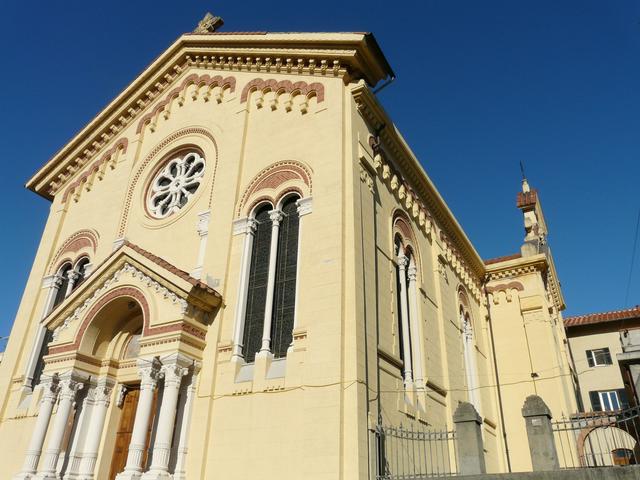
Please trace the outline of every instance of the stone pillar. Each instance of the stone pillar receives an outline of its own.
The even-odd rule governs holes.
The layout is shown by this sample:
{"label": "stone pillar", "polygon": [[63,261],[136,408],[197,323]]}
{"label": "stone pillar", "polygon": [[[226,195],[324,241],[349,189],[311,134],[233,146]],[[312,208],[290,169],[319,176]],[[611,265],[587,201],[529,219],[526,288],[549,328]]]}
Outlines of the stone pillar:
{"label": "stone pillar", "polygon": [[525,420],[533,471],[540,471],[557,470],[560,468],[551,422],[552,415],[548,407],[540,396],[532,395],[527,397],[522,409],[522,414]]}
{"label": "stone pillar", "polygon": [[243,334],[248,290],[248,279],[251,261],[253,242],[257,223],[255,219],[251,218],[247,218],[242,223],[234,222],[234,234],[245,232],[245,236],[242,256],[237,300],[237,304],[234,327],[232,361],[240,362],[243,358],[242,347],[243,349],[242,338]]}
{"label": "stone pillar", "polygon": [[400,308],[402,336],[404,369],[404,384],[406,389],[413,384],[412,362],[411,355],[409,314],[408,310],[407,299],[406,270],[408,259],[404,254],[400,254],[397,258],[399,273],[399,282]]}
{"label": "stone pillar", "polygon": [[210,218],[211,218],[211,211],[207,210],[198,214],[197,232],[200,238],[200,242],[196,266],[192,273],[192,277],[200,279],[202,276],[202,272],[205,258],[208,235]]}
{"label": "stone pillar", "polygon": [[161,406],[158,417],[155,441],[153,448],[152,463],[149,469],[142,477],[143,480],[171,480],[172,475],[168,471],[172,443],[172,439],[177,409],[178,398],[182,379],[188,372],[188,367],[181,365],[183,357],[179,357],[169,360],[170,361],[162,367],[162,374],[164,377],[164,388]]}
{"label": "stone pillar", "polygon": [[269,212],[272,223],[272,227],[270,245],[270,250],[268,274],[263,327],[263,331],[261,347],[259,354],[266,355],[270,353],[271,331],[274,295],[275,291],[275,282],[279,233],[279,227],[283,217],[283,213],[279,210],[273,210]]}
{"label": "stone pillar", "polygon": [[105,420],[110,403],[111,395],[114,384],[113,380],[106,378],[100,378],[96,387],[93,392],[93,396],[92,400],[93,406],[90,419],[79,470],[78,480],[93,480],[95,467]]}
{"label": "stone pillar", "polygon": [[482,435],[482,419],[472,404],[467,402],[460,402],[454,414],[453,419],[456,431],[456,449],[458,460],[459,475],[474,475],[486,473]]}
{"label": "stone pillar", "polygon": [[[88,387],[87,395],[78,394],[76,401],[75,426],[73,430],[69,445],[67,446],[68,458],[63,480],[77,480],[82,456],[82,449],[90,420],[93,403],[92,396],[95,389],[95,385]],[[60,452],[63,457],[65,452]]]}
{"label": "stone pillar", "polygon": [[411,258],[409,266],[407,270],[408,284],[408,299],[409,318],[412,333],[411,340],[413,352],[416,357],[412,361],[413,371],[413,376],[417,390],[424,390],[425,386],[424,383],[423,366],[422,349],[420,345],[421,340],[420,329],[420,321],[418,313],[417,271],[414,258]]}
{"label": "stone pillar", "polygon": [[14,476],[14,480],[27,480],[33,478],[37,469],[53,408],[56,402],[59,389],[59,381],[57,375],[42,384],[43,394],[36,422],[26,454],[22,472]]}
{"label": "stone pillar", "polygon": [[153,360],[139,359],[138,364],[140,368],[141,382],[140,392],[127,459],[125,470],[116,476],[116,480],[127,480],[140,479],[142,472],[142,462],[146,445],[146,439],[152,412],[154,394],[157,384],[161,363],[156,357]]}
{"label": "stone pillar", "polygon": [[56,471],[59,456],[65,432],[74,404],[77,392],[84,386],[72,373],[65,377],[60,379],[59,404],[51,429],[48,446],[45,452],[44,465],[36,477],[39,480],[58,480],[58,475]]}
{"label": "stone pillar", "polygon": [[175,464],[173,480],[186,480],[186,458],[188,450],[188,438],[189,428],[195,393],[197,376],[199,369],[199,365],[195,364],[192,372],[188,381],[183,382],[182,392],[186,397],[181,415],[181,426],[178,439],[176,463]]}
{"label": "stone pillar", "polygon": [[73,270],[69,270],[67,274],[68,278],[67,290],[65,294],[65,298],[68,297],[71,292],[72,292],[77,281],[80,277],[79,273]]}

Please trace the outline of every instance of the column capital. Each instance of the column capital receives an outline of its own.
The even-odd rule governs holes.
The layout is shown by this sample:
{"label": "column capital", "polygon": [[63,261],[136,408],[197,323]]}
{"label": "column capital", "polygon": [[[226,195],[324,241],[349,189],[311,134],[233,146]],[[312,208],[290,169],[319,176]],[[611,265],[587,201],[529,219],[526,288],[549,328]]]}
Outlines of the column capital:
{"label": "column capital", "polygon": [[161,375],[163,376],[165,383],[165,388],[170,387],[179,387],[182,381],[182,378],[188,374],[189,370],[187,367],[181,366],[176,363],[173,364],[163,365]]}
{"label": "column capital", "polygon": [[417,278],[417,267],[411,263],[407,269],[407,275],[410,282],[415,282]]}
{"label": "column capital", "polygon": [[60,390],[60,383],[58,374],[54,374],[53,376],[43,379],[40,384],[43,391],[42,402],[48,401],[52,402],[52,403],[56,401],[58,394]]}
{"label": "column capital", "polygon": [[73,282],[77,281],[80,277],[80,274],[74,270],[70,270],[67,272],[67,276],[69,280]]}
{"label": "column capital", "polygon": [[151,359],[138,359],[138,367],[140,372],[141,382],[141,389],[155,389],[159,376],[160,370],[162,365],[158,357],[154,357]]}
{"label": "column capital", "polygon": [[98,379],[98,380],[95,386],[89,390],[88,396],[91,401],[95,404],[101,404],[109,407],[112,391],[115,385],[115,381],[109,378],[103,377]]}
{"label": "column capital", "polygon": [[306,197],[300,199],[296,201],[297,208],[297,212],[299,216],[303,216],[308,214],[312,212],[312,197]]}
{"label": "column capital", "polygon": [[398,265],[398,266],[401,270],[405,270],[408,265],[409,261],[407,257],[404,253],[401,253],[397,256],[396,261]]}
{"label": "column capital", "polygon": [[233,235],[246,234],[254,235],[257,226],[257,222],[254,218],[248,217],[233,220]]}
{"label": "column capital", "polygon": [[284,217],[284,215],[282,211],[278,209],[274,209],[268,212],[271,220],[273,224],[273,226],[279,226],[280,223]]}

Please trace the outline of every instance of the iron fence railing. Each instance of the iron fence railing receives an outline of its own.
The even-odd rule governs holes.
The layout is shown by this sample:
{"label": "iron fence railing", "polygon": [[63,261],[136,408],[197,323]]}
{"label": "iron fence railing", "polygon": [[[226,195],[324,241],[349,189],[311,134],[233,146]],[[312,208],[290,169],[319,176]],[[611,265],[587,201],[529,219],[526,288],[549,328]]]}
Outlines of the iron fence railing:
{"label": "iron fence railing", "polygon": [[458,470],[456,456],[455,431],[437,430],[429,428],[408,428],[377,425],[376,430],[376,435],[378,443],[378,463],[377,480],[416,480],[425,478],[458,475]]}
{"label": "iron fence railing", "polygon": [[578,468],[636,464],[640,454],[639,446],[640,418],[640,406],[628,409],[608,412],[592,412],[576,414],[568,418],[564,417],[551,423],[558,456],[561,468]]}

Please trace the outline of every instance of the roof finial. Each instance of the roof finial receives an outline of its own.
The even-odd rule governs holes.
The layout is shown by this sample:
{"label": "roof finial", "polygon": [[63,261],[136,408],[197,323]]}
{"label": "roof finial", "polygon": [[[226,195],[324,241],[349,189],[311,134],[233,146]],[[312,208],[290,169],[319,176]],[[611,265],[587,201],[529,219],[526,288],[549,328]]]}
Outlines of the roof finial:
{"label": "roof finial", "polygon": [[522,178],[522,189],[523,193],[526,193],[530,191],[530,188],[526,178],[525,172],[524,165],[522,161],[520,161],[520,167]]}
{"label": "roof finial", "polygon": [[221,17],[212,15],[209,11],[206,14],[194,30],[193,33],[203,34],[210,33],[214,32],[223,26],[224,22]]}

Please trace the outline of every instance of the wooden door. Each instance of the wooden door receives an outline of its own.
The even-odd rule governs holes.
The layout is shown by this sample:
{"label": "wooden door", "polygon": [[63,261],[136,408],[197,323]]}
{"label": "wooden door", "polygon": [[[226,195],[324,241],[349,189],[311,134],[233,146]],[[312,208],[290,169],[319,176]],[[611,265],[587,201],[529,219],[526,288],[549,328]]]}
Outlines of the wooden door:
{"label": "wooden door", "polygon": [[[120,422],[116,435],[116,439],[113,457],[112,458],[109,480],[115,480],[116,475],[124,470],[128,454],[128,448],[131,440],[140,391],[138,386],[134,386],[129,388],[124,401]],[[152,430],[154,425],[157,400],[157,390],[155,390],[153,402],[147,435],[145,448],[143,456],[142,465],[143,471],[146,470],[146,466]]]}
{"label": "wooden door", "polygon": [[109,476],[109,480],[114,480],[117,474],[123,471],[126,464],[129,444],[131,439],[140,390],[136,388],[128,391],[125,398],[120,419],[120,423],[117,431],[114,451],[111,464],[111,470]]}

